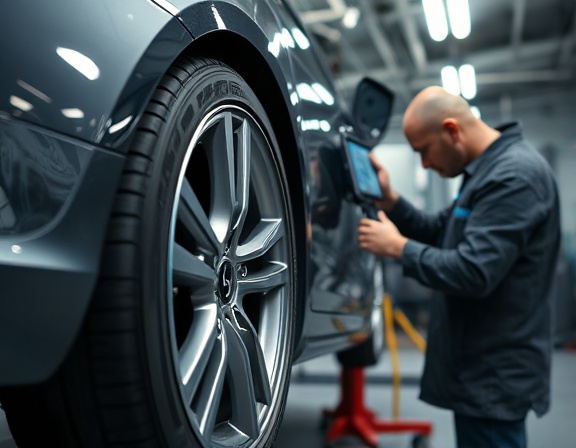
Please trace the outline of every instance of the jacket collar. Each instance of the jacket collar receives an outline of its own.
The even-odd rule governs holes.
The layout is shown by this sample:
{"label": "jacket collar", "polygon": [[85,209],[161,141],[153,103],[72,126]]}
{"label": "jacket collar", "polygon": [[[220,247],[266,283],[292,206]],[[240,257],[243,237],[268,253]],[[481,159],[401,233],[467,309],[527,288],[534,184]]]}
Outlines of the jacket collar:
{"label": "jacket collar", "polygon": [[510,122],[494,128],[502,133],[492,144],[491,143],[481,155],[465,167],[464,172],[465,176],[468,177],[472,176],[478,170],[480,166],[492,159],[503,150],[515,142],[521,140],[523,135],[522,126],[519,122]]}

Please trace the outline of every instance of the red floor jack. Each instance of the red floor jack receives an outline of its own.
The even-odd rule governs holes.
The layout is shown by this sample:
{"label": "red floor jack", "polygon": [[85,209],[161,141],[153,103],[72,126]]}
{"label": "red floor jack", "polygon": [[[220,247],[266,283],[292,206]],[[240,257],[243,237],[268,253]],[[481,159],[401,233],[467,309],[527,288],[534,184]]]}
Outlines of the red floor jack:
{"label": "red floor jack", "polygon": [[341,401],[335,410],[324,411],[324,418],[331,421],[326,438],[326,443],[330,444],[342,436],[351,435],[358,436],[368,447],[377,448],[378,433],[414,433],[415,437],[412,441],[412,448],[429,448],[429,437],[432,432],[432,423],[427,421],[399,419],[399,392],[400,380],[397,347],[393,325],[393,320],[397,321],[415,344],[421,351],[425,351],[425,342],[412,326],[404,314],[399,310],[392,310],[392,303],[389,296],[385,295],[383,304],[386,327],[386,339],[390,352],[393,365],[394,390],[393,419],[387,420],[379,419],[374,412],[366,408],[364,402],[364,395],[365,383],[364,368],[342,368],[340,381],[341,391]]}

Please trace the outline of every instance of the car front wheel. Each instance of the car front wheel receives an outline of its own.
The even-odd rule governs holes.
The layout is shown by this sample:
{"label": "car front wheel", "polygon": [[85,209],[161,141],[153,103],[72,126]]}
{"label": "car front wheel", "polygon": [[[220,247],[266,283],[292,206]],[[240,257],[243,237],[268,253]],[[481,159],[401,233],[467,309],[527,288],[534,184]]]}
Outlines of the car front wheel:
{"label": "car front wheel", "polygon": [[273,130],[260,103],[244,80],[228,67],[214,60],[184,58],[176,62],[156,91],[141,122],[123,172],[109,224],[99,280],[82,334],[61,371],[44,385],[3,390],[0,396],[18,446],[116,446],[271,447],[282,417],[291,367],[295,313],[295,243],[287,182]]}

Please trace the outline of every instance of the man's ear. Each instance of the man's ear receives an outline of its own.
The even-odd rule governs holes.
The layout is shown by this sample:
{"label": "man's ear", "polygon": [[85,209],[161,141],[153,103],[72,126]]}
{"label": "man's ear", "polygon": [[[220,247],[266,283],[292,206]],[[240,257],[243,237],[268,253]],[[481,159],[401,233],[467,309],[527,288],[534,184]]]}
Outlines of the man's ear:
{"label": "man's ear", "polygon": [[456,120],[452,118],[447,118],[443,120],[441,125],[443,130],[445,130],[449,134],[451,138],[453,143],[457,143],[460,139],[460,129]]}

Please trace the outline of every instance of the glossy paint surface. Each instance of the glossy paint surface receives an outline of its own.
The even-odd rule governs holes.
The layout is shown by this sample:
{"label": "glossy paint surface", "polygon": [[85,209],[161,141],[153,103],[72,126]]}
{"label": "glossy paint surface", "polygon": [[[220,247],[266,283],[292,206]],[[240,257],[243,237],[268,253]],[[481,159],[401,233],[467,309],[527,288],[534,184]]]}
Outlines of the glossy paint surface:
{"label": "glossy paint surface", "polygon": [[[99,258],[110,209],[115,192],[114,184],[101,181],[119,176],[123,163],[123,157],[91,146],[59,137],[52,133],[0,120],[0,146],[1,168],[11,168],[12,172],[1,171],[0,182],[8,197],[0,212],[12,211],[13,220],[3,220],[0,234],[0,384],[23,384],[39,381],[56,369],[70,347],[79,328],[88,305],[99,268]],[[37,151],[34,155],[25,153],[23,148]],[[18,156],[17,148],[23,150]]]}
{"label": "glossy paint surface", "polygon": [[108,0],[89,2],[77,2],[58,0],[48,3],[25,0],[4,5],[0,17],[0,35],[3,43],[0,55],[0,112],[86,141],[110,146],[127,130],[148,97],[139,95],[143,89],[147,94],[179,51],[192,40],[189,34],[167,13],[149,1],[131,0],[119,2]]}
{"label": "glossy paint surface", "polygon": [[[290,118],[281,124],[292,135],[297,147],[286,149],[299,165],[303,195],[292,199],[303,211],[306,240],[297,250],[306,262],[298,277],[306,281],[299,319],[301,332],[296,351],[298,361],[348,346],[356,333],[365,331],[371,308],[371,287],[374,258],[356,247],[356,225],[361,216],[360,208],[351,202],[343,166],[340,131],[350,128],[352,120],[308,34],[285,2],[274,0],[195,1],[175,0],[168,3],[140,0],[75,2],[64,0],[41,2],[25,0],[4,5],[0,20],[0,116],[5,117],[0,128],[0,186],[18,219],[11,224],[8,217],[0,230],[0,277],[15,279],[1,290],[0,312],[6,320],[25,321],[30,328],[39,327],[23,336],[20,328],[0,322],[0,339],[23,341],[8,348],[0,344],[0,385],[9,383],[19,372],[15,364],[9,372],[1,367],[15,357],[35,375],[21,382],[43,379],[62,361],[81,321],[98,274],[99,251],[122,162],[112,152],[123,154],[128,150],[138,121],[158,82],[178,56],[186,51],[194,54],[197,42],[218,34],[223,42],[240,40],[259,56],[262,66],[251,67],[256,73],[268,71],[273,75],[272,86]],[[35,288],[43,288],[50,287],[56,310],[48,307],[46,314],[26,316],[23,309],[38,308],[40,299]],[[47,334],[58,324],[60,334],[46,346],[38,343],[37,334]],[[89,240],[79,229],[86,216],[91,216]],[[20,286],[25,275],[43,279],[36,285]],[[16,258],[13,246],[22,246],[28,255]],[[87,199],[95,188],[98,208],[94,208]],[[75,268],[69,268],[77,256],[84,260]],[[75,230],[64,237],[63,224]],[[27,353],[44,353],[34,361]],[[210,46],[203,47],[202,54],[210,56]],[[76,282],[70,272],[82,273]]]}

